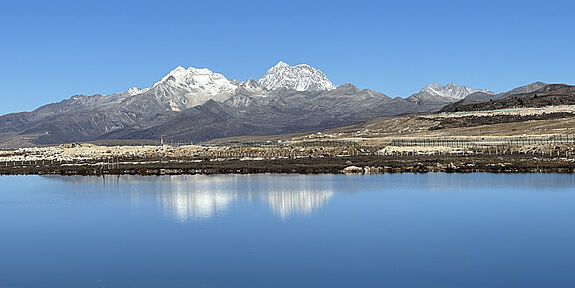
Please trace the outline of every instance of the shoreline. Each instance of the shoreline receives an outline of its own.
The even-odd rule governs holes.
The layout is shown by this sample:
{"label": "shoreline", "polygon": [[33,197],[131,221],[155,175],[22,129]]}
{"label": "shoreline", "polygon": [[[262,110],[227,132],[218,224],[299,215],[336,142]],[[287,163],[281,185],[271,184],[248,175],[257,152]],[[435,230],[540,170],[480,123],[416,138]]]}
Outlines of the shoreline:
{"label": "shoreline", "polygon": [[312,157],[269,159],[246,158],[242,159],[225,159],[156,158],[120,157],[103,163],[101,159],[58,161],[42,159],[31,161],[0,162],[0,175],[93,175],[97,176],[108,175],[171,175],[212,174],[374,174],[397,173],[431,173],[435,172],[454,173],[575,173],[575,159],[571,158],[523,154],[499,155],[478,154],[474,155],[408,155],[386,156],[371,155]]}

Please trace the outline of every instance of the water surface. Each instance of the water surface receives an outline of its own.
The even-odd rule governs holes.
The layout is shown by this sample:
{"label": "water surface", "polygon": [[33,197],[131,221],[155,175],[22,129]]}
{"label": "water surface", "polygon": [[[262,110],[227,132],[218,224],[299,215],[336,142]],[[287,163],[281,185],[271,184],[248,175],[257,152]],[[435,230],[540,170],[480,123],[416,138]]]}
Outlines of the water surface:
{"label": "water surface", "polygon": [[356,176],[332,175],[172,176],[152,177],[124,176],[118,177],[0,176],[0,287],[440,287],[575,287],[575,176],[554,174],[397,174],[390,175]]}

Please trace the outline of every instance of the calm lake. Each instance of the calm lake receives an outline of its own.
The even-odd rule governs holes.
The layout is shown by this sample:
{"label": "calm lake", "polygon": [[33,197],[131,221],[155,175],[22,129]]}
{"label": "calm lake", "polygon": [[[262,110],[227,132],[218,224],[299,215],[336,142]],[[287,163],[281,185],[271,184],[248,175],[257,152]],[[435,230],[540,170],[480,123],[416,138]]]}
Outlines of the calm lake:
{"label": "calm lake", "polygon": [[175,176],[147,177],[134,176],[80,177],[49,176],[0,176],[0,287],[291,287],[575,287],[575,175],[540,174],[396,174],[364,176],[327,175]]}

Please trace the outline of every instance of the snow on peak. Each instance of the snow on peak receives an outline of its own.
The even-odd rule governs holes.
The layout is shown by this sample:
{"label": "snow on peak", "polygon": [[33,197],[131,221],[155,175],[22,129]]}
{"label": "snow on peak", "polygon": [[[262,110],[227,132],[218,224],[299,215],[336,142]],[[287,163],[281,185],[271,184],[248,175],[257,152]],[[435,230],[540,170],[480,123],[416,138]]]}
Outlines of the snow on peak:
{"label": "snow on peak", "polygon": [[208,94],[215,95],[225,92],[233,91],[237,86],[227,79],[221,74],[213,72],[206,68],[196,68],[192,67],[186,68],[179,66],[165,76],[158,82],[153,85],[153,88],[161,84],[166,84],[172,86],[176,86],[190,90],[194,90],[198,89],[202,90]]}
{"label": "snow on peak", "polygon": [[150,89],[148,88],[142,89],[135,87],[131,87],[133,88],[130,88],[126,91],[125,92],[127,95],[132,96],[144,93],[148,91]]}
{"label": "snow on peak", "polygon": [[227,79],[221,74],[215,73],[205,68],[192,68],[194,67],[184,68],[179,66],[166,75],[158,82],[153,85],[151,92],[157,100],[170,107],[169,109],[173,111],[179,111],[200,105],[210,100],[222,102],[229,98],[231,94],[235,91],[238,85]]}
{"label": "snow on peak", "polygon": [[479,92],[489,94],[495,94],[487,89],[473,89],[465,86],[461,86],[452,83],[447,85],[435,84],[431,84],[426,86],[422,89],[420,93],[426,92],[431,95],[436,96],[448,98],[458,100],[460,100],[473,93]]}
{"label": "snow on peak", "polygon": [[273,67],[288,67],[290,66],[286,63],[282,61],[280,61]]}
{"label": "snow on peak", "polygon": [[304,64],[293,66],[289,65],[281,61],[267,71],[267,72],[258,82],[259,85],[264,88],[271,91],[283,88],[292,89],[299,91],[318,90],[331,90],[336,89],[336,86],[328,80],[326,76],[320,71],[308,65]]}

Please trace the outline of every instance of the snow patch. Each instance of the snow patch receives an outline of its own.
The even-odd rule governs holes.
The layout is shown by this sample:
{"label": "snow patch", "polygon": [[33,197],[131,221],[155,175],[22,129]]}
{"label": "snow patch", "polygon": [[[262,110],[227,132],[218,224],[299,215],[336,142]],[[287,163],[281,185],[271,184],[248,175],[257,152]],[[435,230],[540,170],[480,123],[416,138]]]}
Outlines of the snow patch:
{"label": "snow patch", "polygon": [[433,96],[443,97],[452,99],[456,100],[460,100],[473,93],[479,92],[489,94],[496,94],[486,89],[474,89],[464,86],[453,84],[444,85],[438,84],[431,84],[424,87],[419,93],[427,92]]}

